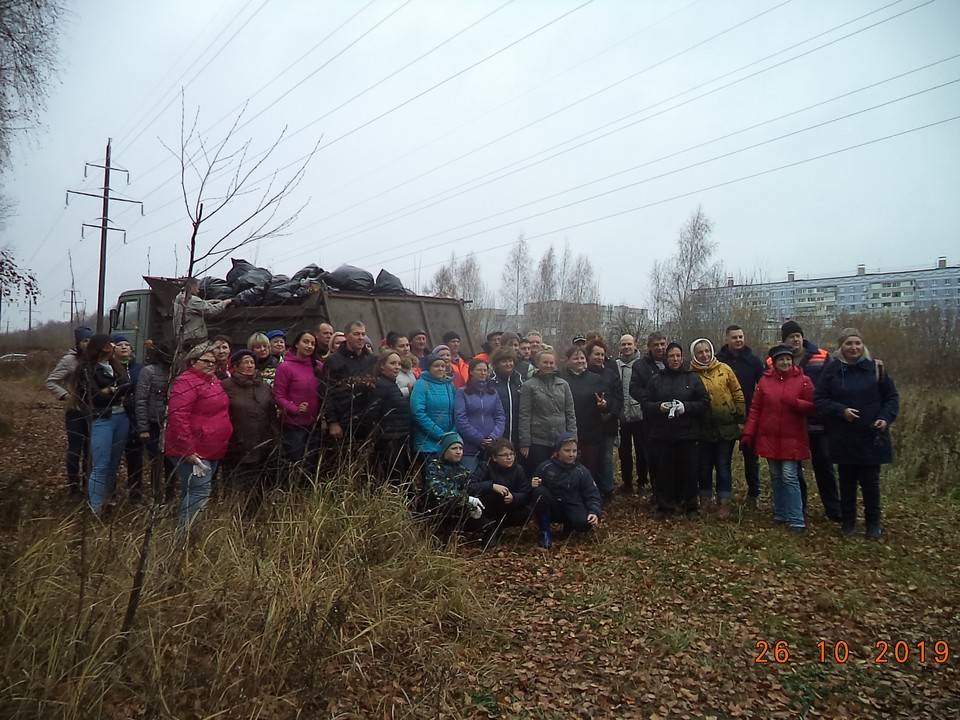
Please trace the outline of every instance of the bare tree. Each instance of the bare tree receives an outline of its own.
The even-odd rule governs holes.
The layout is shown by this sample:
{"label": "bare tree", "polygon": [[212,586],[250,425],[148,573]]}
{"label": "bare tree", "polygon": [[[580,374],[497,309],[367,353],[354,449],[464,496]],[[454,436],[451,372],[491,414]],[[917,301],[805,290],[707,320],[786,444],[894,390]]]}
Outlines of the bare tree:
{"label": "bare tree", "polygon": [[699,205],[678,233],[675,254],[661,263],[655,264],[651,284],[655,294],[652,305],[655,309],[655,316],[663,326],[669,322],[672,336],[679,338],[687,338],[697,329],[698,297],[696,292],[699,288],[716,287],[724,277],[723,264],[711,262],[717,244],[710,239],[714,226]]}
{"label": "bare tree", "polygon": [[[202,266],[199,272],[205,272],[239,248],[265,238],[282,236],[295,221],[309,200],[289,214],[278,215],[283,202],[292,195],[301,182],[317,146],[285,177],[276,170],[261,177],[254,177],[264,169],[286,132],[285,127],[268,149],[250,156],[251,139],[239,143],[234,137],[245,112],[245,105],[223,138],[215,143],[197,134],[198,109],[188,130],[182,111],[180,148],[178,152],[168,149],[179,158],[181,169],[181,187],[184,204],[192,229],[189,244],[187,276],[194,276],[198,265]],[[212,223],[215,219],[221,222],[214,241],[204,248],[197,247],[202,225]],[[197,184],[191,189],[187,188],[191,181]]]}
{"label": "bare tree", "polygon": [[23,297],[35,302],[39,297],[39,287],[35,276],[31,271],[21,268],[16,261],[12,249],[8,247],[0,248],[0,300],[5,302],[15,297]]}
{"label": "bare tree", "polygon": [[479,336],[486,333],[494,316],[493,309],[489,307],[490,297],[488,289],[481,276],[479,263],[473,253],[460,260],[452,253],[448,263],[437,269],[430,281],[423,289],[422,293],[442,297],[458,298],[465,301],[465,313],[472,332]]}
{"label": "bare tree", "polygon": [[48,87],[55,74],[55,65],[59,30],[65,15],[64,4],[56,0],[1,0],[0,5],[0,169],[9,167],[12,141],[15,134],[38,127],[40,115],[44,108]]}
{"label": "bare tree", "polygon": [[524,306],[531,293],[530,273],[531,259],[528,246],[522,232],[515,243],[502,270],[500,295],[503,299],[508,314],[515,315],[521,315],[524,310]]}

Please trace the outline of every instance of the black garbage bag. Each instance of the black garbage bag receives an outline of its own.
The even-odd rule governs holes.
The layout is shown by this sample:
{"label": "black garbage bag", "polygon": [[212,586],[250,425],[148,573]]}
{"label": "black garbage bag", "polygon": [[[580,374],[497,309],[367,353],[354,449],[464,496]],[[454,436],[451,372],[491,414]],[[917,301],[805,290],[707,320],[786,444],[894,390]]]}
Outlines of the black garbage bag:
{"label": "black garbage bag", "polygon": [[344,264],[333,271],[323,275],[321,279],[332,287],[343,291],[369,293],[373,291],[375,283],[372,274],[360,268]]}
{"label": "black garbage bag", "polygon": [[324,270],[315,264],[311,264],[296,272],[291,279],[295,280],[314,279],[318,279],[325,274]]}
{"label": "black garbage bag", "polygon": [[226,276],[226,282],[232,286],[236,290],[237,283],[241,276],[252,270],[256,267],[247,261],[242,259],[231,259],[232,267]]}
{"label": "black garbage bag", "polygon": [[272,275],[269,270],[263,268],[259,268],[244,260],[232,260],[233,264],[233,268],[227,273],[227,279],[234,291],[238,294],[244,291],[257,286],[264,287],[271,281]]}
{"label": "black garbage bag", "polygon": [[210,300],[222,300],[232,298],[234,294],[232,287],[227,281],[218,278],[207,276],[200,280],[199,296],[203,299]]}
{"label": "black garbage bag", "polygon": [[235,296],[233,304],[236,307],[253,307],[262,305],[266,288],[266,285],[258,285],[242,291]]}
{"label": "black garbage bag", "polygon": [[301,282],[297,280],[288,280],[285,282],[276,282],[276,277],[273,282],[271,282],[263,296],[262,305],[267,306],[273,306],[296,303],[302,297],[306,294],[305,290],[302,292]]}
{"label": "black garbage bag", "polygon": [[408,292],[403,285],[401,280],[396,276],[382,268],[377,277],[373,292],[377,294],[407,294]]}

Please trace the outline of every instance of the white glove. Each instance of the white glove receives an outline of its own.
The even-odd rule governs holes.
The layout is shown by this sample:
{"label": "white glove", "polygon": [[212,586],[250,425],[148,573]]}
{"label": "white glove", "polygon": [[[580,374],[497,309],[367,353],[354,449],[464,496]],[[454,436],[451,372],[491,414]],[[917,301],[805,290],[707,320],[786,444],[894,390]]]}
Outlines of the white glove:
{"label": "white glove", "polygon": [[677,406],[678,401],[674,400],[670,400],[668,404],[669,408],[668,413],[668,419],[672,419],[676,416]]}
{"label": "white glove", "polygon": [[676,416],[680,416],[685,412],[685,408],[684,404],[680,401],[674,401],[674,408]]}
{"label": "white glove", "polygon": [[480,518],[485,507],[478,497],[470,496],[468,499],[468,507],[470,508],[469,515],[472,519],[478,519]]}
{"label": "white glove", "polygon": [[209,465],[205,464],[199,457],[198,460],[194,465],[192,471],[192,475],[195,477],[201,477],[209,473],[211,469]]}

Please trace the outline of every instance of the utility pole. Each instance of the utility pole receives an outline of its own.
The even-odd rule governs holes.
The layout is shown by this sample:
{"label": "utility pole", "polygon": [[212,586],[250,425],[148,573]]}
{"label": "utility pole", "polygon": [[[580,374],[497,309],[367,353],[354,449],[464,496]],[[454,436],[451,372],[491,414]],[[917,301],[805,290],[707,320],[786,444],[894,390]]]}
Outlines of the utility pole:
{"label": "utility pole", "polygon": [[71,325],[76,325],[79,321],[78,304],[76,300],[77,295],[79,294],[75,287],[75,278],[72,263],[72,254],[68,249],[68,260],[71,277],[71,284],[70,289],[64,292],[70,296],[69,300],[61,301],[61,305],[65,304],[69,304],[69,321]]}
{"label": "utility pole", "polygon": [[27,310],[21,310],[20,313],[26,312],[28,315],[28,332],[32,331],[32,326],[33,306],[34,302],[32,296],[28,296],[28,306]]}
{"label": "utility pole", "polygon": [[[84,173],[86,177],[87,168],[91,167],[102,168],[104,172],[102,195],[98,195],[88,192],[68,190],[68,194],[77,194],[102,199],[102,215],[100,219],[100,253],[96,333],[103,333],[106,268],[107,233],[111,231],[123,232],[125,241],[125,230],[108,226],[111,222],[109,218],[109,205],[111,198],[110,178],[112,169],[126,174],[129,185],[129,171],[111,166],[111,149],[112,139],[108,138],[106,147],[104,164],[85,163]],[[139,204],[143,215],[143,202],[121,198],[112,198],[116,201]],[[97,226],[84,223],[83,227],[97,228]]]}

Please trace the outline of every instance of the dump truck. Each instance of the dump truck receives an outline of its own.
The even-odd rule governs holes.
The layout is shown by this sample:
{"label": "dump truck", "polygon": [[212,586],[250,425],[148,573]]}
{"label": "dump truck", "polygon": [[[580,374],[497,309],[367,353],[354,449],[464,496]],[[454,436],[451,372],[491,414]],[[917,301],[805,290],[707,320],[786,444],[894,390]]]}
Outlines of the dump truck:
{"label": "dump truck", "polygon": [[[236,348],[245,347],[250,334],[257,331],[283,330],[290,338],[302,330],[315,330],[318,324],[326,322],[341,331],[348,322],[359,320],[363,322],[374,346],[378,347],[389,330],[408,333],[415,328],[424,328],[432,345],[439,344],[444,333],[451,330],[460,333],[463,354],[471,357],[476,351],[464,310],[464,300],[414,295],[354,293],[319,288],[295,304],[264,307],[229,307],[206,322],[210,336],[221,334],[228,336]],[[144,276],[148,288],[123,291],[119,296],[116,307],[110,311],[110,333],[123,335],[132,343],[138,358],[144,359],[147,340],[174,342],[173,303],[182,286],[178,279]]]}

